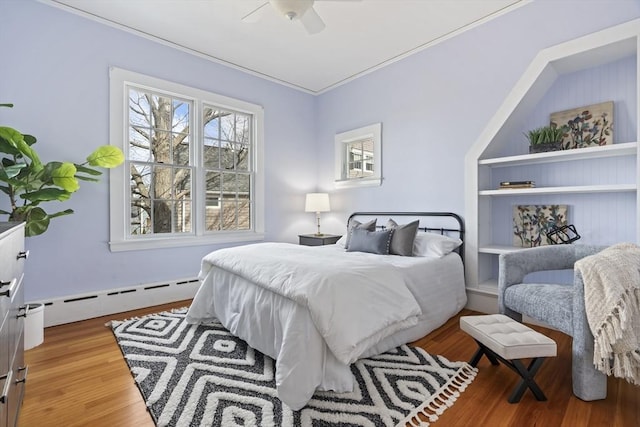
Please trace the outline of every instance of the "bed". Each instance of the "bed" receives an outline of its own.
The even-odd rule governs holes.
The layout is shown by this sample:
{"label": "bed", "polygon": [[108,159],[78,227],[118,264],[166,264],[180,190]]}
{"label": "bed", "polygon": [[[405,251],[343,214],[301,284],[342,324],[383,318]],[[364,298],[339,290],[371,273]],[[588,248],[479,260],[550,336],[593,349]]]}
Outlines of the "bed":
{"label": "bed", "polygon": [[[463,222],[457,214],[442,212],[356,212],[349,217],[347,233],[337,244],[313,247],[282,243],[260,243],[215,251],[203,257],[200,275],[201,284],[187,314],[187,323],[204,323],[217,319],[233,334],[276,361],[276,385],[279,398],[294,410],[302,408],[317,390],[352,391],[354,381],[349,367],[355,360],[384,352],[405,343],[417,340],[443,324],[463,308],[466,300],[462,255]],[[357,247],[362,241],[385,240],[389,250],[392,236],[407,235],[417,223],[410,251],[421,256],[383,255],[360,251]]]}

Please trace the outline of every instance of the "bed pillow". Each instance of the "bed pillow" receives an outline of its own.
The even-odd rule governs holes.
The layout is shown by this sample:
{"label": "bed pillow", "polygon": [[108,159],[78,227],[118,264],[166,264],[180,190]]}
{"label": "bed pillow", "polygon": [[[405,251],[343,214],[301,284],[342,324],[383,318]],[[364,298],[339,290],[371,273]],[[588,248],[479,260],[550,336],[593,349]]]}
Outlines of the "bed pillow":
{"label": "bed pillow", "polygon": [[365,252],[384,255],[389,254],[390,247],[394,230],[376,231],[370,231],[360,228],[353,228],[351,237],[347,252]]}
{"label": "bed pillow", "polygon": [[418,233],[415,239],[413,248],[414,256],[429,256],[442,257],[448,254],[461,245],[462,241],[458,239],[439,234],[426,232],[427,233]]}
{"label": "bed pillow", "polygon": [[352,219],[347,226],[347,235],[345,244],[345,248],[349,248],[350,241],[353,230],[357,228],[362,229],[369,231],[376,231],[376,226],[377,218],[365,223],[361,223],[360,221]]}
{"label": "bed pillow", "polygon": [[390,254],[405,256],[413,256],[414,250],[414,243],[417,233],[419,224],[419,220],[414,221],[407,224],[398,225],[393,219],[389,219],[385,228],[394,230],[390,248]]}
{"label": "bed pillow", "polygon": [[345,234],[340,237],[338,241],[336,241],[335,245],[344,249],[346,246],[347,235]]}

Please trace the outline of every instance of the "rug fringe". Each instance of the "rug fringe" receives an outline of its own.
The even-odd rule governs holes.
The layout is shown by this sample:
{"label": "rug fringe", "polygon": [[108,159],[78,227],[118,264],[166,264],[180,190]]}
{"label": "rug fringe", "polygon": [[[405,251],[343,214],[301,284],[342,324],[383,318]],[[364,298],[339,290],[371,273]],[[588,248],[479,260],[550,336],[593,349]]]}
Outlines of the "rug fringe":
{"label": "rug fringe", "polygon": [[438,419],[441,414],[448,408],[452,406],[460,395],[475,378],[478,370],[465,362],[455,375],[451,378],[427,400],[417,407],[403,420],[396,427],[427,427]]}

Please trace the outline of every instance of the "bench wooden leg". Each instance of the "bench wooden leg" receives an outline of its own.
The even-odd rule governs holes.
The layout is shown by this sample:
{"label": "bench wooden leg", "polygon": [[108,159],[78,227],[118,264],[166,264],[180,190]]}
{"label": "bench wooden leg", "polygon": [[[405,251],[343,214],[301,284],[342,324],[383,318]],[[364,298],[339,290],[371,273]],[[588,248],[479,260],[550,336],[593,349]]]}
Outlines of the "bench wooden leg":
{"label": "bench wooden leg", "polygon": [[525,391],[530,389],[538,401],[547,401],[546,397],[533,378],[541,366],[545,358],[541,357],[532,359],[528,367],[525,367],[520,359],[508,360],[497,354],[480,342],[476,340],[478,344],[478,348],[472,357],[469,364],[475,368],[484,354],[493,365],[499,365],[499,361],[517,373],[522,378],[508,399],[509,403],[516,403],[520,401]]}
{"label": "bench wooden leg", "polygon": [[547,401],[546,397],[533,378],[541,366],[545,358],[540,357],[532,360],[527,369],[520,360],[512,360],[511,363],[522,379],[512,393],[508,400],[511,403],[518,403],[528,387],[530,389],[538,401]]}
{"label": "bench wooden leg", "polygon": [[492,365],[496,366],[500,364],[499,363],[493,352],[489,349],[483,344],[476,340],[475,340],[478,345],[478,349],[477,349],[469,363],[471,366],[476,367],[478,363],[484,354],[488,358]]}

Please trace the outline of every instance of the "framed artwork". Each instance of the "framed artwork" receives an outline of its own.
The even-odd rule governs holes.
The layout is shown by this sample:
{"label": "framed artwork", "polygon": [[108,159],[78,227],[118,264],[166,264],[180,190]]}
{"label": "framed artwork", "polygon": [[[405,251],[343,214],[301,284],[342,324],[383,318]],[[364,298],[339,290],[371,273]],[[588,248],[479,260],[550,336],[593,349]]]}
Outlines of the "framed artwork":
{"label": "framed artwork", "polygon": [[547,233],[553,230],[553,227],[559,227],[567,225],[567,205],[513,205],[513,245],[520,247],[533,247],[551,244],[554,243],[547,238]]}
{"label": "framed artwork", "polygon": [[562,141],[562,149],[568,149],[583,148],[591,146],[608,145],[613,143],[613,101],[609,101],[601,103],[573,109],[552,113],[550,117],[551,125],[556,125],[556,127],[565,127],[565,132]]}

